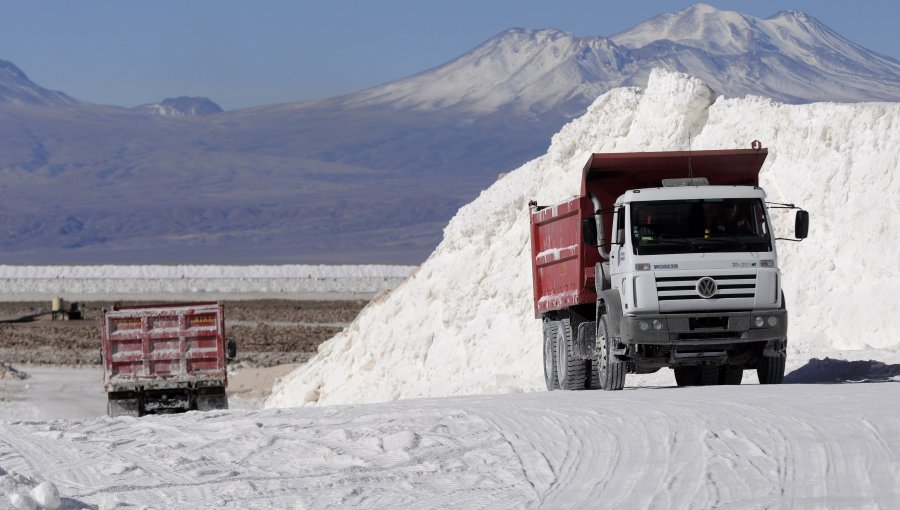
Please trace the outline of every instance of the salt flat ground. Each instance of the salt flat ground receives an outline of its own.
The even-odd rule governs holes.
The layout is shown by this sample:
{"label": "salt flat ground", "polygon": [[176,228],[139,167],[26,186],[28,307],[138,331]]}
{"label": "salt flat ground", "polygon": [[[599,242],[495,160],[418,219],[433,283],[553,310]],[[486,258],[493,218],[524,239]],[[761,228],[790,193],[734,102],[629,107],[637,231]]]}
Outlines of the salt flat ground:
{"label": "salt flat ground", "polygon": [[[29,379],[19,380],[13,379],[0,381],[0,420],[47,420],[95,418],[106,414],[107,395],[104,390],[102,368],[94,366],[78,366],[74,367],[54,366],[18,365],[17,367],[29,375]],[[233,409],[256,409],[262,407],[262,401],[270,392],[273,381],[297,365],[283,365],[275,367],[242,369],[229,374],[229,407]]]}
{"label": "salt flat ground", "polygon": [[17,366],[30,376],[26,380],[0,380],[0,419],[33,420],[80,419],[99,416],[106,414],[106,394],[103,388],[103,373],[100,367]]}
{"label": "salt flat ground", "polygon": [[620,391],[547,392],[410,400],[368,405],[262,410],[235,410],[167,416],[49,421],[21,420],[3,413],[0,424],[0,490],[20,490],[45,479],[58,485],[65,508],[135,506],[162,508],[582,508],[893,508],[900,499],[900,383],[893,381],[877,383],[758,385],[683,388],[647,387]]}

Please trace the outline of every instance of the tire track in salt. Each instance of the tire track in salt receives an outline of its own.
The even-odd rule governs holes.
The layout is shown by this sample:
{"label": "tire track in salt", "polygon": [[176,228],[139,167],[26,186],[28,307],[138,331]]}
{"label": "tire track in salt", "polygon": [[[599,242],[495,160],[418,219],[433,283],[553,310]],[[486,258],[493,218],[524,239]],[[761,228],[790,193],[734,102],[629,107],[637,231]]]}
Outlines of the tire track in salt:
{"label": "tire track in salt", "polygon": [[[0,423],[0,463],[5,471],[15,470],[29,476],[44,472],[67,479],[60,492],[92,504],[113,496],[125,504],[181,507],[243,508],[264,500],[271,507],[292,506],[300,500],[306,507],[425,508],[553,508],[604,507],[639,508],[864,506],[890,508],[900,497],[896,474],[900,472],[900,401],[897,384],[803,385],[646,389],[617,392],[558,392],[400,401],[387,404],[306,409],[213,412],[135,420],[102,418],[82,421]],[[134,471],[104,472],[103,465],[134,465]]]}

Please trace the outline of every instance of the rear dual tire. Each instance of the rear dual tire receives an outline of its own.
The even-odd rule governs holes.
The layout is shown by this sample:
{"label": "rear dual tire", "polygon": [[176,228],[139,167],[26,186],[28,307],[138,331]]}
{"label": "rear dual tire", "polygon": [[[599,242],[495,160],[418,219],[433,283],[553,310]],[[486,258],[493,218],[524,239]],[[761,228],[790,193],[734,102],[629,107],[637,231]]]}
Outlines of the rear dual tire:
{"label": "rear dual tire", "polygon": [[543,356],[545,384],[549,392],[560,389],[569,390],[586,390],[588,373],[591,369],[591,361],[574,356],[573,352],[572,331],[570,319],[555,320],[545,320],[543,326],[544,343],[543,348]]}
{"label": "rear dual tire", "polygon": [[574,355],[573,336],[570,319],[564,319],[557,322],[556,349],[558,388],[566,390],[586,390],[587,377],[590,366],[590,361]]}
{"label": "rear dual tire", "polygon": [[557,322],[545,319],[543,323],[543,335],[544,339],[543,352],[545,382],[548,392],[559,389],[557,370],[556,348]]}
{"label": "rear dual tire", "polygon": [[543,326],[543,357],[545,382],[548,392],[559,389],[570,390],[599,389],[614,391],[623,389],[627,370],[626,362],[618,360],[612,353],[618,340],[610,335],[608,319],[604,314],[598,322],[597,341],[599,350],[596,360],[584,359],[574,354],[573,332],[569,318],[557,321],[545,320]]}

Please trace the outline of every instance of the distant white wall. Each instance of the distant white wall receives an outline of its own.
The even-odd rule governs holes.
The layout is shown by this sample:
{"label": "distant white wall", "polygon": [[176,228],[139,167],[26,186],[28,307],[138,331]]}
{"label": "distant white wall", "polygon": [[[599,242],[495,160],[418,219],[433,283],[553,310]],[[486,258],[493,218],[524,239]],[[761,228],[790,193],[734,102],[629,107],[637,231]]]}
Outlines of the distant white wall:
{"label": "distant white wall", "polygon": [[0,265],[0,300],[13,301],[40,300],[61,297],[72,301],[130,299],[244,299],[267,298],[304,299],[341,299],[370,298],[380,292],[396,287],[415,270],[415,266],[369,265],[328,266],[324,265],[254,265],[250,266],[188,265],[109,265],[87,266],[32,266]]}

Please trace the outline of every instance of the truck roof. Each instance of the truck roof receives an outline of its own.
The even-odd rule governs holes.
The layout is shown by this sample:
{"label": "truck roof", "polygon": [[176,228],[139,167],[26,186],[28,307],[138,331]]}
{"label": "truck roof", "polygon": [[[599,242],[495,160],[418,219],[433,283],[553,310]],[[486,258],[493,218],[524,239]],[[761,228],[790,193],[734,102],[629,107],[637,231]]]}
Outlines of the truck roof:
{"label": "truck roof", "polygon": [[679,186],[675,187],[660,187],[626,191],[615,203],[624,203],[642,201],[700,199],[729,198],[765,198],[766,194],[761,188],[752,186]]}

